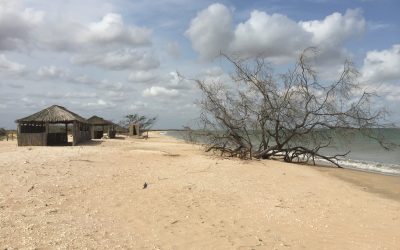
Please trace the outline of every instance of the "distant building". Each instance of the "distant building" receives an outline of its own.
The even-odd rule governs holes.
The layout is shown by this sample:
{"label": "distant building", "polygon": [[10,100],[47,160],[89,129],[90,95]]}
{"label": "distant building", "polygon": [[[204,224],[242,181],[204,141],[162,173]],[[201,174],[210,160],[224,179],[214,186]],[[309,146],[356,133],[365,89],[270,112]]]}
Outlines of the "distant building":
{"label": "distant building", "polygon": [[96,116],[93,116],[86,120],[92,125],[91,128],[91,138],[94,139],[99,139],[103,137],[105,131],[107,131],[107,134],[109,138],[115,138],[116,134],[116,124],[110,121],[108,121],[100,117]]}
{"label": "distant building", "polygon": [[141,136],[140,125],[136,123],[137,124],[129,124],[129,136]]}

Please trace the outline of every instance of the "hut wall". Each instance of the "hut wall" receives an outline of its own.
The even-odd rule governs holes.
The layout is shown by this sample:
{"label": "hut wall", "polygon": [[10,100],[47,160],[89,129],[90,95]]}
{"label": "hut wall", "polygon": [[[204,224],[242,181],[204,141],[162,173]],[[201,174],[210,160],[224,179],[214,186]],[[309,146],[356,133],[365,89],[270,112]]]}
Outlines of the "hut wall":
{"label": "hut wall", "polygon": [[79,131],[79,142],[84,142],[90,140],[91,140],[91,136],[90,131]]}
{"label": "hut wall", "polygon": [[18,138],[18,146],[46,146],[47,144],[47,134],[45,133],[20,133],[19,131],[18,135],[17,140]]}
{"label": "hut wall", "polygon": [[47,136],[47,145],[51,146],[62,145],[68,145],[68,137],[67,133],[48,133]]}
{"label": "hut wall", "polygon": [[[91,135],[91,139],[99,139],[103,138],[103,135],[105,131],[110,131],[110,127],[112,126],[106,125],[98,125],[92,124],[90,130]],[[114,137],[110,137],[110,138],[114,138],[115,136]],[[109,136],[109,133],[108,134]]]}
{"label": "hut wall", "polygon": [[89,125],[85,124],[82,124],[75,121],[73,125],[73,145],[76,145],[81,142],[85,142],[86,141],[91,140],[91,129],[89,129]]}
{"label": "hut wall", "polygon": [[140,129],[139,124],[130,124],[129,129],[129,135],[132,136],[141,136],[141,133]]}
{"label": "hut wall", "polygon": [[115,138],[116,136],[116,132],[114,129],[113,130],[111,126],[108,130],[108,134],[109,138]]}
{"label": "hut wall", "polygon": [[94,131],[94,137],[93,135],[92,139],[99,139],[103,138],[104,132],[105,131]]}
{"label": "hut wall", "polygon": [[91,139],[95,139],[95,125],[90,125],[90,129]]}

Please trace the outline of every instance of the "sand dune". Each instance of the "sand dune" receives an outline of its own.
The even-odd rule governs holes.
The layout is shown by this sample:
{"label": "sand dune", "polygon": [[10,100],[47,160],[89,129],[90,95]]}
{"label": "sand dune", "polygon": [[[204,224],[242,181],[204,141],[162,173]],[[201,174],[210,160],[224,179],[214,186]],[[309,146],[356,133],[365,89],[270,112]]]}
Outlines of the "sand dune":
{"label": "sand dune", "polygon": [[[242,161],[234,159],[226,159],[205,154],[198,146],[188,144],[154,132],[149,140],[131,139],[104,140],[77,147],[16,147],[15,142],[0,142],[0,245],[1,249],[160,249],[400,249],[400,198],[395,194],[389,197],[376,192],[368,192],[368,188],[334,177],[330,174],[312,168],[273,161]],[[400,181],[397,177],[388,177],[394,183]],[[149,187],[143,189],[145,181]]]}

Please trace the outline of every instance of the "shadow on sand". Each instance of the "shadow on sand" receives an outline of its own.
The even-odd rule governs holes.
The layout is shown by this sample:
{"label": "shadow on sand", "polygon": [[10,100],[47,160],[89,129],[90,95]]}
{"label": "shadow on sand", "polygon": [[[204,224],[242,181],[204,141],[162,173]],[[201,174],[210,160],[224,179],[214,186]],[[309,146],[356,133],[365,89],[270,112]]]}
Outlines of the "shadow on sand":
{"label": "shadow on sand", "polygon": [[117,136],[111,139],[115,139],[120,140],[125,140],[125,137],[123,136]]}
{"label": "shadow on sand", "polygon": [[103,141],[102,139],[94,139],[84,142],[79,143],[78,146],[95,146],[100,145],[104,142]]}

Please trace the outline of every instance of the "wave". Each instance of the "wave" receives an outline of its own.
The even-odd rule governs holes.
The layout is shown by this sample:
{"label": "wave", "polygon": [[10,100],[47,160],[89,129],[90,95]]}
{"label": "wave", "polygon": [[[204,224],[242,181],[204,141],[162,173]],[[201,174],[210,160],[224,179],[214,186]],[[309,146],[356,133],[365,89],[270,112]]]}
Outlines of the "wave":
{"label": "wave", "polygon": [[365,171],[379,173],[391,175],[399,175],[400,177],[400,165],[396,164],[390,164],[378,162],[365,161],[348,159],[349,160],[340,160],[339,162],[344,168],[348,168],[352,169]]}
{"label": "wave", "polygon": [[[393,175],[400,176],[400,165],[398,164],[391,164],[379,162],[367,161],[358,160],[350,159],[340,159],[342,160],[338,160],[338,162],[341,167],[349,169],[376,173],[388,175]],[[321,159],[315,162],[319,163],[317,164],[326,165],[332,165],[329,162]]]}

